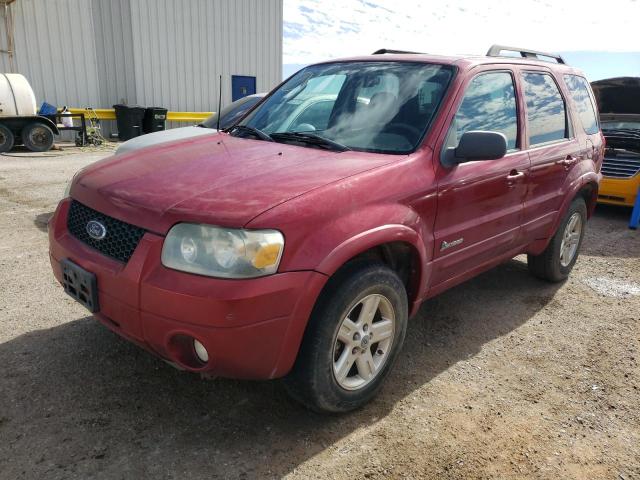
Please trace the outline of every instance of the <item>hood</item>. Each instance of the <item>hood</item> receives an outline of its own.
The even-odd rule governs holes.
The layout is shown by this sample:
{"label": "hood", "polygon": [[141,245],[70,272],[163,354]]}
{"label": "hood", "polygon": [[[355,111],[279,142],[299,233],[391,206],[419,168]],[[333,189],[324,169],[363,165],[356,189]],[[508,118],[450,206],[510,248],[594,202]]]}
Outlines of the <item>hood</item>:
{"label": "hood", "polygon": [[190,138],[203,135],[209,135],[217,133],[218,130],[194,126],[189,126],[155,132],[139,136],[126,141],[119,145],[114,154],[123,154],[162,143],[176,140]]}
{"label": "hood", "polygon": [[318,187],[394,161],[398,156],[347,151],[335,152],[278,143],[233,137],[227,134],[220,133],[167,143],[102,160],[84,169],[74,180],[71,190],[72,197],[92,208],[119,219],[158,233],[166,233],[171,226],[182,221],[199,222],[240,228],[261,213],[277,205]]}
{"label": "hood", "polygon": [[596,81],[591,83],[600,114],[640,114],[640,77],[620,77]]}

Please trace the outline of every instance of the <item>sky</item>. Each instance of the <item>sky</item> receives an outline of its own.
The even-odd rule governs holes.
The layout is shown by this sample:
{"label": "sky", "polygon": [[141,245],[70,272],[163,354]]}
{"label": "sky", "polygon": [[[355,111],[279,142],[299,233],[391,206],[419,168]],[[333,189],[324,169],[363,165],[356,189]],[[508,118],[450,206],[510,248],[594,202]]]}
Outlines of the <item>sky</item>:
{"label": "sky", "polygon": [[582,69],[590,80],[620,76],[640,76],[640,0],[453,0],[449,1],[415,0],[284,0],[283,76],[287,77],[307,64],[328,59],[356,55],[369,54],[380,48],[409,50],[440,54],[484,54],[493,43],[561,53],[568,63]]}

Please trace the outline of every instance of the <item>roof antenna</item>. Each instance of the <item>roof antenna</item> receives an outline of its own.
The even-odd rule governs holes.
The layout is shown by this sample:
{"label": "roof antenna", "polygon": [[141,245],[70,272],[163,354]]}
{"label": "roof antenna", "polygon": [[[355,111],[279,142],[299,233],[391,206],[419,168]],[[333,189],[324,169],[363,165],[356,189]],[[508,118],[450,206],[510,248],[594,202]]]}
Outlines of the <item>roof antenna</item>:
{"label": "roof antenna", "polygon": [[221,109],[222,86],[222,75],[220,75],[219,78],[219,97],[217,113],[217,127],[216,127],[218,132],[220,131],[220,127]]}

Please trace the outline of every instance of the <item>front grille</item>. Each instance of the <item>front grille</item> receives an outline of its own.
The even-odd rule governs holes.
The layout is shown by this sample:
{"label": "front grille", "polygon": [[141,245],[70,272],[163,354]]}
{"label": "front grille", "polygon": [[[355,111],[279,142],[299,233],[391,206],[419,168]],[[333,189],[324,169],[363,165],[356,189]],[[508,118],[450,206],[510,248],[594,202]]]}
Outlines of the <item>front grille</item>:
{"label": "front grille", "polygon": [[601,170],[602,174],[607,177],[620,178],[628,178],[633,176],[640,172],[640,154],[634,152],[618,149],[607,149]]}
{"label": "front grille", "polygon": [[[143,229],[108,216],[98,212],[74,200],[71,204],[68,215],[67,226],[70,233],[85,244],[116,260],[127,263],[145,232]],[[92,238],[87,231],[87,224],[93,220],[100,223],[106,228],[106,235],[100,240]]]}

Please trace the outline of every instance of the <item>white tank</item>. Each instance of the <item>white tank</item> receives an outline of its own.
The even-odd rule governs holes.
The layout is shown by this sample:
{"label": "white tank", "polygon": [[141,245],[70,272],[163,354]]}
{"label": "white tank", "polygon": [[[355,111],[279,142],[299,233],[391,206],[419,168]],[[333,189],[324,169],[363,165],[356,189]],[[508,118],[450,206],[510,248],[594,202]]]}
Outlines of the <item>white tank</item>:
{"label": "white tank", "polygon": [[37,114],[35,95],[27,79],[22,74],[4,73],[0,75],[0,117],[11,116],[32,116]]}

